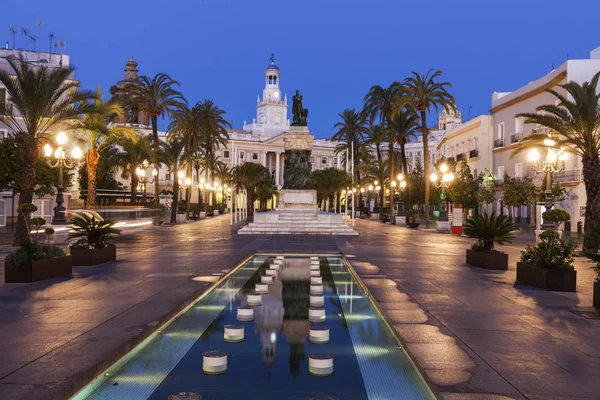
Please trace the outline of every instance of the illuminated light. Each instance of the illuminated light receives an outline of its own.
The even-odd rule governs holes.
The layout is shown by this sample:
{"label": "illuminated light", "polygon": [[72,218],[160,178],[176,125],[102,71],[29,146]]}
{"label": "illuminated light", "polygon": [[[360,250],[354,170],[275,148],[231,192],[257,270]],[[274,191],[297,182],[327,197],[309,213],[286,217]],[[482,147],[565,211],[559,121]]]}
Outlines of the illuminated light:
{"label": "illuminated light", "polygon": [[271,332],[270,337],[270,342],[274,344],[276,341],[276,334],[275,332]]}
{"label": "illuminated light", "polygon": [[323,306],[324,304],[324,296],[322,295],[312,295],[311,293],[310,298],[310,306],[316,307],[319,306]]}
{"label": "illuminated light", "polygon": [[142,172],[142,171],[138,166],[135,171],[136,175],[141,176]]}
{"label": "illuminated light", "polygon": [[320,265],[318,264],[311,264],[310,266],[310,270],[314,270],[319,271],[320,269]]}
{"label": "illuminated light", "polygon": [[311,270],[310,272],[310,276],[313,277],[320,277],[321,275],[320,276],[320,271],[318,270]]}
{"label": "illuminated light", "polygon": [[430,176],[430,180],[433,182],[437,182],[438,178],[438,175],[436,173],[432,173]]}
{"label": "illuminated light", "polygon": [[376,180],[374,181],[374,185],[378,185],[379,182]]}
{"label": "illuminated light", "polygon": [[345,315],[344,317],[346,321],[350,320],[359,321],[372,319],[375,317],[368,315],[352,314],[350,315]]}
{"label": "illuminated light", "polygon": [[144,159],[142,163],[142,165],[145,169],[146,168],[149,166],[149,163],[147,159]]}
{"label": "illuminated light", "polygon": [[204,185],[205,181],[205,179],[203,178],[200,179],[200,184]]}
{"label": "illuminated light", "polygon": [[398,181],[403,181],[404,179],[404,177],[402,173],[399,173],[397,176]]}
{"label": "illuminated light", "polygon": [[280,267],[280,264],[270,264],[270,268],[269,266],[270,269],[278,271]]}
{"label": "illuminated light", "polygon": [[406,181],[402,181],[401,180],[400,185],[401,188],[405,188],[407,184]]}
{"label": "illuminated light", "polygon": [[240,325],[224,325],[224,341],[228,343],[238,343],[244,341],[244,326]]}
{"label": "illuminated light", "polygon": [[554,140],[550,139],[544,139],[543,144],[548,147],[554,147],[556,143]]}
{"label": "illuminated light", "polygon": [[125,221],[116,222],[114,226],[125,227],[132,227],[148,225],[152,224],[152,221],[148,221],[135,223],[130,223]]}
{"label": "illuminated light", "polygon": [[167,337],[173,339],[197,339],[202,335],[201,331],[192,332],[188,331],[179,331],[175,332],[167,332],[162,336]]}
{"label": "illuminated light", "polygon": [[354,348],[357,353],[359,352],[362,354],[366,355],[368,357],[378,357],[386,355],[391,352],[388,348],[376,346],[369,345],[365,345],[357,344]]}
{"label": "illuminated light", "polygon": [[256,283],[255,286],[255,291],[258,293],[267,293],[268,291],[268,284],[262,283]]}
{"label": "illuminated light", "polygon": [[205,186],[206,189],[210,189],[211,187],[209,183],[206,183]]}
{"label": "illuminated light", "polygon": [[344,194],[346,194],[346,190],[344,190],[346,189],[342,190],[342,194],[346,195]]}
{"label": "illuminated light", "polygon": [[159,173],[157,169],[155,168],[153,168],[152,173],[153,177],[159,176],[158,175]]}
{"label": "illuminated light", "polygon": [[186,178],[185,180],[185,184],[186,186],[190,186],[192,182],[190,178]]}
{"label": "illuminated light", "polygon": [[261,276],[261,283],[269,284],[273,283],[273,276],[265,275],[263,276]]}
{"label": "illuminated light", "polygon": [[559,160],[564,162],[565,161],[568,159],[568,153],[564,152],[559,155]]}
{"label": "illuminated light", "polygon": [[276,277],[278,272],[278,270],[276,269],[269,269],[265,270],[265,275],[267,276]]}
{"label": "illuminated light", "polygon": [[62,147],[58,147],[55,151],[54,154],[55,158],[59,159],[63,158],[64,153],[62,149]]}
{"label": "illuminated light", "polygon": [[240,321],[252,321],[254,318],[254,308],[249,306],[242,306],[237,308],[237,319]]}
{"label": "illuminated light", "polygon": [[310,281],[312,286],[313,285],[322,284],[322,277],[311,277]]}
{"label": "illuminated light", "polygon": [[369,191],[372,191],[374,187],[372,186],[374,185],[369,185],[368,188]]}
{"label": "illuminated light", "polygon": [[552,163],[556,162],[557,158],[557,155],[555,151],[550,149],[549,148],[547,155],[547,160],[551,162]]}
{"label": "illuminated light", "polygon": [[197,310],[216,310],[218,311],[223,309],[223,306],[211,305],[204,305],[195,307]]}
{"label": "illuminated light", "polygon": [[442,165],[441,163],[439,170],[441,171],[439,172],[446,173],[448,170],[448,166],[444,163]]}
{"label": "illuminated light", "polygon": [[323,307],[309,307],[309,321],[312,322],[321,322],[325,321],[326,317],[325,312],[325,308]]}
{"label": "illuminated light", "polygon": [[333,374],[333,355],[326,353],[313,353],[309,355],[309,374],[315,376],[329,376]]}
{"label": "illuminated light", "polygon": [[185,175],[185,172],[181,170],[182,171],[178,171],[178,175],[177,173],[179,179],[183,179]]}
{"label": "illuminated light", "polygon": [[539,161],[540,157],[540,156],[539,152],[535,149],[533,149],[529,152],[528,157],[530,162],[535,162]]}
{"label": "illuminated light", "polygon": [[396,187],[397,185],[396,181],[392,181],[391,184],[392,187]]}
{"label": "illuminated light", "polygon": [[49,157],[53,154],[53,150],[51,146],[48,144],[46,144],[43,148],[45,157]]}
{"label": "illuminated light", "polygon": [[353,188],[352,191],[354,193],[358,190],[355,188]]}
{"label": "illuminated light", "polygon": [[219,280],[219,277],[215,276],[197,276],[192,278],[193,281],[204,282],[208,282],[210,283],[215,282]]}
{"label": "illuminated light", "polygon": [[232,188],[230,187],[226,189],[228,190],[227,191],[230,193],[232,193]]}
{"label": "illuminated light", "polygon": [[56,142],[61,146],[67,143],[67,138],[66,134],[62,131],[58,133],[56,137]]}
{"label": "illuminated light", "polygon": [[381,189],[381,186],[377,185],[375,189],[378,191]]}
{"label": "illuminated light", "polygon": [[262,304],[262,295],[260,294],[247,294],[247,301],[248,305],[253,306],[258,306]]}
{"label": "illuminated light", "polygon": [[362,193],[364,193],[364,188],[361,188],[360,191]]}
{"label": "illuminated light", "polygon": [[203,373],[210,375],[216,375],[223,374],[227,372],[227,352],[219,351],[208,351],[203,353]]}
{"label": "illuminated light", "polygon": [[309,339],[310,343],[317,344],[327,344],[330,340],[329,327],[325,326],[311,326],[309,333]]}
{"label": "illuminated light", "polygon": [[347,295],[341,294],[337,296],[341,299],[359,299],[364,297],[361,295]]}

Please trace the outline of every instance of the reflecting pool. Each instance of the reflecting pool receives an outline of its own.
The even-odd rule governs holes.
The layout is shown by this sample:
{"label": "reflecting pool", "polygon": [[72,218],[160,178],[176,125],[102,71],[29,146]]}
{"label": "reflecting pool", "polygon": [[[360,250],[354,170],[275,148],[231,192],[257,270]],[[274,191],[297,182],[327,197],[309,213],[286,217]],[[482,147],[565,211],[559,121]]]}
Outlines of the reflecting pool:
{"label": "reflecting pool", "polygon": [[[341,257],[337,256],[319,256],[316,260],[306,256],[256,255],[243,264],[170,323],[148,339],[77,395],[74,399],[166,399],[179,392],[199,393],[203,399],[306,399],[318,396],[329,396],[335,399],[435,399],[433,394]],[[225,360],[226,364],[206,366],[206,356],[219,356],[210,362]]]}

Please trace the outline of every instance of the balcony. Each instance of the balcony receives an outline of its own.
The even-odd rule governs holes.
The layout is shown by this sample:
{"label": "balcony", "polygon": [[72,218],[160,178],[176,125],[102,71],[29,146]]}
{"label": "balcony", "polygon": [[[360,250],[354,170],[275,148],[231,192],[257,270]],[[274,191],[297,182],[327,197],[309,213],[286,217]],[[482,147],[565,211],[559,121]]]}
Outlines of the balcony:
{"label": "balcony", "polygon": [[504,147],[504,138],[502,138],[494,140],[493,145],[494,150],[496,148]]}
{"label": "balcony", "polygon": [[465,158],[465,153],[461,153],[456,155],[456,162],[465,160],[466,156]]}
{"label": "balcony", "polygon": [[517,143],[523,136],[523,134],[521,133],[517,133],[512,135],[511,136],[511,144]]}
{"label": "balcony", "polygon": [[[578,169],[574,169],[572,170],[564,170],[560,172],[552,174],[553,183],[580,183],[583,179],[582,171]],[[534,182],[537,185],[541,185],[543,182],[543,174],[540,174],[535,177]]]}
{"label": "balcony", "polygon": [[478,151],[478,149],[474,149],[469,152],[469,158],[475,158],[479,156]]}

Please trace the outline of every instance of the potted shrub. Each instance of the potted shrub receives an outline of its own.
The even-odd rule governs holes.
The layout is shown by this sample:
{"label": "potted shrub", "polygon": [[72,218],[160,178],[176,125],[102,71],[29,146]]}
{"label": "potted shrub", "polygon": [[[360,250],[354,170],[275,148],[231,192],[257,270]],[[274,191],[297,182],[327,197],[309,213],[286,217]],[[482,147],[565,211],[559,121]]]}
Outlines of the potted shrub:
{"label": "potted shrub", "polygon": [[46,244],[49,245],[50,245],[50,243],[52,235],[54,235],[55,231],[52,227],[49,227],[45,229],[44,232],[46,236]]}
{"label": "potted shrub", "polygon": [[468,218],[463,229],[463,233],[468,237],[477,239],[477,241],[471,248],[466,250],[466,263],[470,265],[482,268],[494,270],[508,270],[508,254],[494,250],[494,243],[503,244],[506,242],[511,243],[513,236],[511,234],[516,228],[509,217],[505,215],[496,216],[495,214],[488,215],[486,212],[484,215],[475,215]]}
{"label": "potted shrub", "polygon": [[212,217],[213,215],[214,217],[214,209],[213,205],[207,205],[206,210],[206,216]]}
{"label": "potted shrub", "polygon": [[199,219],[199,212],[198,207],[193,207],[191,210],[191,214],[190,219],[196,221]]}
{"label": "potted shrub", "polygon": [[166,216],[166,209],[165,205],[159,203],[157,204],[153,203],[152,208],[154,214],[153,217],[153,225],[155,226],[159,226],[163,224],[165,216]]}
{"label": "potted shrub", "polygon": [[225,209],[223,205],[224,204],[219,204],[218,209],[219,214],[222,215],[225,213]]}
{"label": "potted shrub", "polygon": [[116,260],[116,246],[108,242],[121,232],[119,229],[114,228],[115,222],[103,219],[97,212],[88,211],[75,214],[71,218],[72,230],[69,234],[69,238],[80,238],[69,244],[71,254],[73,258],[73,265],[86,266],[95,265]]}
{"label": "potted shrub", "polygon": [[416,223],[416,218],[420,217],[420,214],[419,210],[413,209],[409,209],[407,212],[407,223],[406,223],[410,228],[415,229],[421,224],[417,222]]}
{"label": "potted shrub", "polygon": [[520,262],[517,263],[517,282],[550,291],[559,291],[576,292],[576,272],[573,266],[574,260],[574,254],[577,243],[573,238],[566,241],[561,239],[558,232],[552,230],[548,230],[540,234],[540,243],[535,246],[528,245],[522,252]]}
{"label": "potted shrub", "polygon": [[390,221],[390,217],[389,210],[388,208],[382,208],[381,213],[381,220],[384,224],[385,223],[389,221]]}
{"label": "potted shrub", "polygon": [[[21,242],[21,246],[7,255],[5,261],[5,283],[32,282],[61,276],[71,274],[72,270],[72,263],[71,256],[66,256],[63,250],[56,246],[41,243],[36,240],[32,240],[30,234]],[[30,229],[30,215],[37,210],[36,206],[30,203],[23,203],[18,207],[17,211],[24,216],[28,232]]]}
{"label": "potted shrub", "polygon": [[570,221],[571,217],[569,213],[563,210],[554,208],[546,211],[542,214],[542,218],[553,222],[555,226],[555,230],[559,232],[560,225],[566,221]]}

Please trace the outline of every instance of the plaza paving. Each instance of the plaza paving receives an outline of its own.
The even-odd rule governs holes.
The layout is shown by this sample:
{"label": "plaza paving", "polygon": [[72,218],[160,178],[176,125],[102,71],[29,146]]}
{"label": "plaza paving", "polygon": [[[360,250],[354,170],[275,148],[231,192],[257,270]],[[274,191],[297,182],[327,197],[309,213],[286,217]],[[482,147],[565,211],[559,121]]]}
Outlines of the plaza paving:
{"label": "plaza paving", "polygon": [[578,292],[573,294],[549,292],[514,285],[515,265],[520,250],[530,236],[519,237],[515,243],[501,248],[510,254],[510,270],[505,272],[481,270],[464,265],[465,248],[472,242],[464,238],[358,220],[359,237],[288,236],[241,236],[229,227],[227,216],[182,225],[156,228],[119,239],[118,262],[95,267],[76,267],[73,279],[58,279],[30,284],[0,284],[0,399],[48,398],[66,398],[139,342],[158,324],[167,320],[210,284],[191,280],[192,276],[216,274],[234,266],[254,251],[274,251],[343,253],[361,276],[368,289],[378,301],[386,317],[402,337],[407,349],[440,396],[447,399],[591,399],[600,397],[600,349],[597,344],[600,333],[600,319],[585,318],[573,311],[591,311],[593,274],[587,261],[578,258]]}

